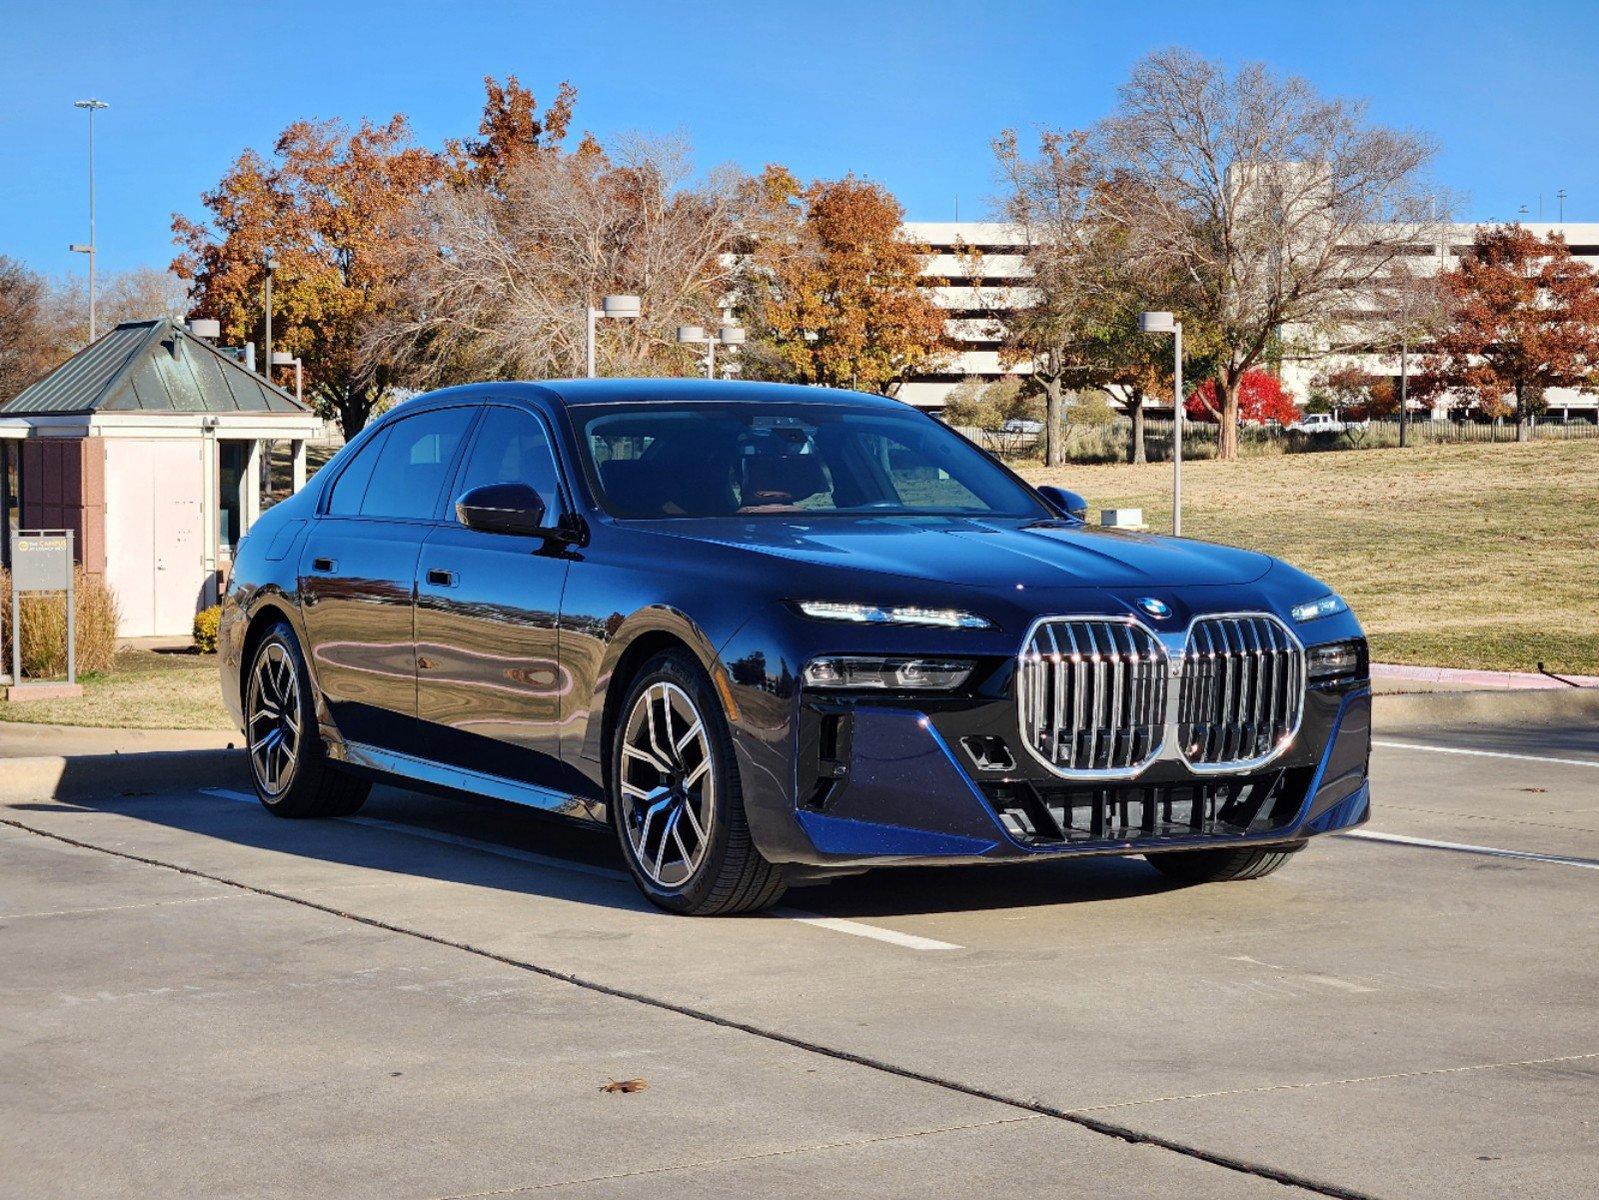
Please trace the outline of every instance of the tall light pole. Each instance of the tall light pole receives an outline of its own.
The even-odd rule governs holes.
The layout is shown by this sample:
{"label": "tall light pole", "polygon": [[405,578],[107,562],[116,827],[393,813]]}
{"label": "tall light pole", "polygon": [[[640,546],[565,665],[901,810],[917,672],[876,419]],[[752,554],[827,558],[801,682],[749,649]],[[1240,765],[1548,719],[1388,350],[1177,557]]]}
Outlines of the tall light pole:
{"label": "tall light pole", "polygon": [[1173,334],[1174,342],[1173,509],[1172,528],[1173,536],[1181,536],[1182,471],[1183,407],[1183,380],[1182,324],[1169,311],[1147,311],[1140,314],[1139,329],[1146,334]]}
{"label": "tall light pole", "polygon": [[270,246],[263,251],[262,261],[265,273],[263,302],[264,312],[264,333],[263,374],[270,383],[273,362],[272,345],[272,321],[273,315],[272,292],[273,273],[275,266],[275,251]]}
{"label": "tall light pole", "polygon": [[1558,219],[1560,223],[1564,224],[1564,203],[1567,193],[1565,188],[1559,188],[1556,194],[1558,202]]}
{"label": "tall light pole", "polygon": [[89,210],[89,243],[85,246],[75,244],[69,248],[75,252],[87,253],[88,259],[89,341],[95,342],[97,335],[96,280],[96,261],[97,251],[94,158],[94,116],[97,111],[109,108],[108,103],[98,98],[90,98],[74,102],[74,107],[88,112],[88,188]]}
{"label": "tall light pole", "polygon": [[586,334],[586,372],[588,379],[596,376],[596,323],[599,318],[616,319],[637,319],[641,312],[641,302],[638,296],[625,294],[614,294],[603,297],[600,309],[585,305]]}
{"label": "tall light pole", "polygon": [[676,341],[681,344],[700,345],[706,347],[705,366],[707,379],[715,379],[715,352],[718,344],[731,348],[741,345],[746,341],[746,332],[742,326],[724,322],[714,334],[707,334],[702,327],[695,325],[677,326]]}

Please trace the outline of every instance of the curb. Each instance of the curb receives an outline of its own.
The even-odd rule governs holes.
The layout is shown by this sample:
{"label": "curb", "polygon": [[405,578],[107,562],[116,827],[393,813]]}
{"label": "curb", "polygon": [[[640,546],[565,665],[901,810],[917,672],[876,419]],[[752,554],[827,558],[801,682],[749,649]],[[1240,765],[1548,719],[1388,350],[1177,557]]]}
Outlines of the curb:
{"label": "curb", "polygon": [[252,787],[244,753],[238,750],[182,750],[101,755],[20,757],[0,760],[0,804],[39,800],[71,800],[123,795],[147,794],[167,790],[227,786],[248,790]]}
{"label": "curb", "polygon": [[1373,726],[1379,733],[1448,725],[1599,725],[1599,689],[1565,687],[1558,689],[1441,691],[1377,694],[1373,696]]}

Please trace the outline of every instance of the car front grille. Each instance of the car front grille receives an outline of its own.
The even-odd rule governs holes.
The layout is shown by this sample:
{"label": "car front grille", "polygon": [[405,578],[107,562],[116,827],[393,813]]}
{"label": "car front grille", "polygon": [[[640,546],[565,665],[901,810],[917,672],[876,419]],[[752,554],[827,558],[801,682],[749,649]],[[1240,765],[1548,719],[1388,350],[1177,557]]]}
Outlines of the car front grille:
{"label": "car front grille", "polygon": [[1160,753],[1165,735],[1169,670],[1166,652],[1152,632],[1131,620],[1063,618],[1040,621],[1033,629],[1018,659],[1017,692],[1022,736],[1029,750],[1057,774],[1086,778],[1124,778],[1136,773]]}
{"label": "car front grille", "polygon": [[1182,660],[1177,719],[1179,745],[1190,766],[1208,769],[1235,769],[1268,759],[1297,732],[1302,717],[1305,691],[1305,655],[1299,643],[1278,620],[1264,615],[1202,617],[1192,625]]}

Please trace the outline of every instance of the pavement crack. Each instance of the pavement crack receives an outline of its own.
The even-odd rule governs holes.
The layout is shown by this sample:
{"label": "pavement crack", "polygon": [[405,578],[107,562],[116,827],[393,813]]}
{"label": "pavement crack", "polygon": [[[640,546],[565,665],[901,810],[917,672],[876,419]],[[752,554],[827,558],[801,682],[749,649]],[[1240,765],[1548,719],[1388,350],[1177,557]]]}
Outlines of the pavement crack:
{"label": "pavement crack", "polygon": [[1074,1110],[1079,1113],[1101,1112],[1148,1105],[1330,1087],[1395,1080],[1460,1074],[1501,1069],[1522,1068],[1599,1059],[1599,1052],[1533,1059],[1465,1065],[1453,1067],[1430,1068],[1365,1076],[1267,1085],[1253,1087],[1145,1098],[1084,1107]]}
{"label": "pavement crack", "polygon": [[1016,1116],[941,1126],[866,1137],[808,1144],[738,1155],[731,1155],[541,1183],[442,1195],[432,1200],[485,1200],[492,1197],[524,1194],[544,1190],[703,1169],[725,1165],[903,1141],[949,1133],[983,1129],[1044,1119],[1043,1114],[1026,1114]]}
{"label": "pavement crack", "polygon": [[669,1000],[609,984],[449,938],[343,910],[327,904],[124,850],[94,844],[9,818],[0,818],[0,824],[73,846],[211,881],[395,934],[447,947],[603,995],[628,1001],[821,1056],[1030,1113],[1051,1117],[1130,1144],[1152,1146],[1227,1170],[1264,1179],[1337,1200],[1375,1200],[1371,1195],[1279,1168],[1108,1121],[1083,1110],[1073,1110],[944,1077]]}

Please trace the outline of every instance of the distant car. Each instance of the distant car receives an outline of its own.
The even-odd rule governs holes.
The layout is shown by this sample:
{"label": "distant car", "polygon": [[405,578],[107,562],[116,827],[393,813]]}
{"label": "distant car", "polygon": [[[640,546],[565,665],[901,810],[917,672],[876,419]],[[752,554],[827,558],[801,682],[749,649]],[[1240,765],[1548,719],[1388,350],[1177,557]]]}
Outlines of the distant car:
{"label": "distant car", "polygon": [[1344,433],[1348,427],[1347,423],[1339,419],[1330,413],[1305,413],[1288,428],[1296,431],[1312,433]]}
{"label": "distant car", "polygon": [[1002,431],[1006,433],[1035,435],[1044,432],[1044,423],[1030,419],[1014,418],[1003,423]]}
{"label": "distant car", "polygon": [[1275,870],[1311,838],[1367,819],[1370,700],[1366,643],[1356,619],[1324,583],[1259,552],[1084,525],[1081,496],[1030,485],[944,425],[898,401],[843,391],[741,382],[589,380],[471,385],[407,400],[350,442],[302,491],[265,512],[239,548],[219,633],[224,699],[246,736],[256,792],[269,811],[288,818],[351,815],[374,778],[516,802],[611,826],[631,875],[654,904],[693,915],[750,911],[773,903],[786,886],[877,867],[1136,854],[1182,883],[1251,879]]}

